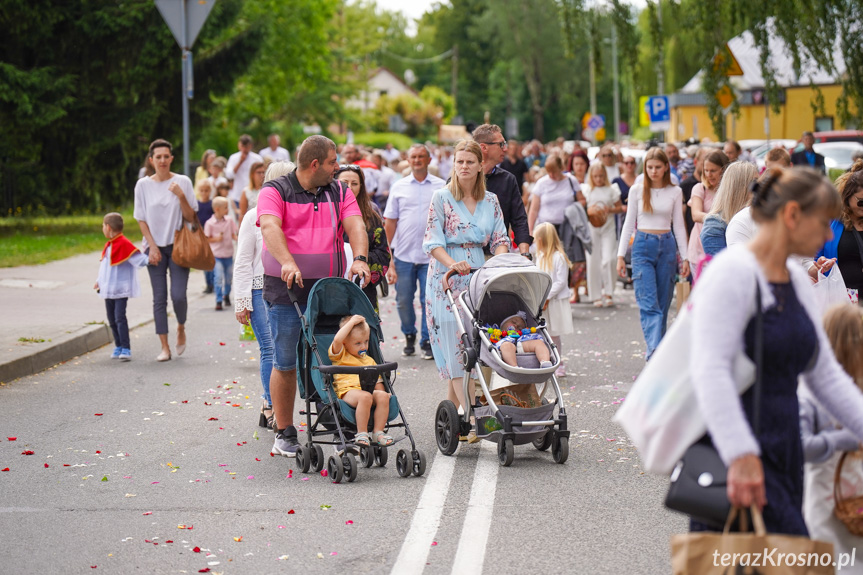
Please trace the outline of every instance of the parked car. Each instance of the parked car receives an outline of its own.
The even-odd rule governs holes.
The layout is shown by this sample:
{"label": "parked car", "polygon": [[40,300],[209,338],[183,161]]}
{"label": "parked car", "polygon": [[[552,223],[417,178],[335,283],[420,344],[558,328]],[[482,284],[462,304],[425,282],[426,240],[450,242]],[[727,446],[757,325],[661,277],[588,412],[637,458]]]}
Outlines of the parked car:
{"label": "parked car", "polygon": [[[833,131],[813,132],[815,143],[842,142],[857,142],[863,144],[863,131],[849,130],[835,130]],[[803,148],[802,140],[798,140],[794,148],[791,152],[801,151]]]}
{"label": "parked car", "polygon": [[813,150],[818,153],[824,156],[826,170],[835,169],[848,170],[854,162],[855,155],[863,156],[863,143],[852,141],[831,141],[833,142],[817,143],[813,145]]}

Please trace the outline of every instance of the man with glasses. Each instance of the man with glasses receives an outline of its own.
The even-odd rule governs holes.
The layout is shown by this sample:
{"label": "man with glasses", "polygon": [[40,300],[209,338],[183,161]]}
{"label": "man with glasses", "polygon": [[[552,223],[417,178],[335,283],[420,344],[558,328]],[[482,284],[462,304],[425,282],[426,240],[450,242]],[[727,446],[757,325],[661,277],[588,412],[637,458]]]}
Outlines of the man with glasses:
{"label": "man with glasses", "polygon": [[529,233],[527,216],[520,189],[514,175],[498,166],[503,159],[508,145],[499,126],[491,124],[483,124],[476,128],[472,134],[475,141],[480,144],[483,156],[483,167],[486,177],[486,188],[498,197],[505,225],[509,231],[511,227],[517,245],[521,254],[530,258],[529,250],[532,239]]}
{"label": "man with glasses", "polygon": [[445,181],[429,173],[428,169],[431,161],[431,153],[425,145],[415,143],[408,151],[408,161],[411,167],[411,174],[397,181],[391,186],[389,198],[384,213],[384,227],[393,256],[392,264],[388,267],[387,280],[390,284],[395,284],[397,308],[406,342],[403,351],[404,356],[414,356],[417,333],[414,300],[417,284],[420,292],[421,324],[420,346],[422,359],[433,359],[426,319],[425,294],[429,256],[423,252],[422,246],[432,197],[434,192],[444,186]]}

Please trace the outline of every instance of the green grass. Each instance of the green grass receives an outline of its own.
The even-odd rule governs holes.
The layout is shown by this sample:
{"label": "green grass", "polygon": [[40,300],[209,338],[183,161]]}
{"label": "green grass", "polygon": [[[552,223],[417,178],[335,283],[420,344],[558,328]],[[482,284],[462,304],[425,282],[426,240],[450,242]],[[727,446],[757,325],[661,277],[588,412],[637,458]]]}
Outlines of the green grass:
{"label": "green grass", "polygon": [[[42,264],[80,254],[100,250],[107,241],[101,231],[102,215],[83,215],[77,216],[43,217],[18,217],[0,218],[0,267]],[[122,212],[126,224],[124,233],[132,242],[140,242],[141,235],[130,209]]]}

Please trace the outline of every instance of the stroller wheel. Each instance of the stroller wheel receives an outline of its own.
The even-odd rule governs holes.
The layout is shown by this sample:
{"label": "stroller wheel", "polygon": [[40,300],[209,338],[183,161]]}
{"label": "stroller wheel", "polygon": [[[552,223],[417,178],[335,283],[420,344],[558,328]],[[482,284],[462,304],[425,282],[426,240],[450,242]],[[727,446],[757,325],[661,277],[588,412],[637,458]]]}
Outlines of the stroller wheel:
{"label": "stroller wheel", "polygon": [[546,432],[541,438],[535,439],[532,443],[537,450],[544,451],[548,450],[552,443],[552,436],[551,432]]}
{"label": "stroller wheel", "polygon": [[296,458],[301,472],[306,473],[308,472],[311,464],[311,448],[300,445],[297,451]]}
{"label": "stroller wheel", "polygon": [[565,463],[568,458],[569,450],[568,438],[555,435],[552,439],[552,455],[555,462],[559,464]]}
{"label": "stroller wheel", "polygon": [[362,465],[366,468],[370,468],[375,462],[376,457],[371,447],[362,446],[360,449],[360,461]]}
{"label": "stroller wheel", "polygon": [[379,467],[384,467],[388,460],[388,451],[386,446],[380,446],[374,448],[374,463]]}
{"label": "stroller wheel", "polygon": [[512,439],[505,439],[501,438],[498,443],[498,456],[500,465],[506,467],[510,466],[512,464],[514,457],[514,447]]}
{"label": "stroller wheel", "polygon": [[458,446],[459,436],[459,417],[458,412],[453,402],[448,400],[444,400],[439,405],[436,412],[435,421],[435,436],[439,450],[445,455],[452,455],[456,450]]}
{"label": "stroller wheel", "polygon": [[423,452],[418,449],[412,452],[413,465],[413,469],[412,469],[414,476],[420,477],[425,473],[426,467],[426,458]]}
{"label": "stroller wheel", "polygon": [[317,444],[311,446],[310,455],[310,463],[312,471],[319,472],[323,469],[325,462],[322,448]]}
{"label": "stroller wheel", "polygon": [[400,449],[397,454],[396,461],[396,468],[398,473],[400,477],[409,477],[412,471],[411,466],[409,462],[408,452],[404,449]]}
{"label": "stroller wheel", "polygon": [[328,458],[327,467],[328,476],[332,481],[334,483],[340,483],[344,477],[344,466],[341,458],[337,456],[333,455]]}
{"label": "stroller wheel", "polygon": [[351,453],[347,453],[343,455],[341,459],[344,471],[344,475],[348,482],[352,482],[356,479],[358,472],[358,464],[355,456]]}

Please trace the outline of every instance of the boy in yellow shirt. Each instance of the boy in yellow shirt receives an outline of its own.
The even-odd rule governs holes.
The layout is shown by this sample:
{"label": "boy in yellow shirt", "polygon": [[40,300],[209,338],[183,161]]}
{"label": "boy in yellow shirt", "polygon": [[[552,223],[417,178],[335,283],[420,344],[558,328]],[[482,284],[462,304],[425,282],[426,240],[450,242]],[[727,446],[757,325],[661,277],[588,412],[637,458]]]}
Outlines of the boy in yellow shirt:
{"label": "boy in yellow shirt", "polygon": [[[390,394],[386,390],[379,379],[373,392],[364,391],[361,386],[359,375],[351,374],[334,374],[334,388],[337,396],[356,409],[357,434],[355,440],[356,445],[370,446],[370,438],[367,430],[372,404],[376,407],[372,437],[378,445],[387,446],[393,444],[393,438],[383,432],[388,419]],[[329,357],[333,365],[349,367],[358,367],[377,364],[372,357],[367,355],[370,336],[370,328],[362,314],[342,317],[339,329],[328,351]]]}

